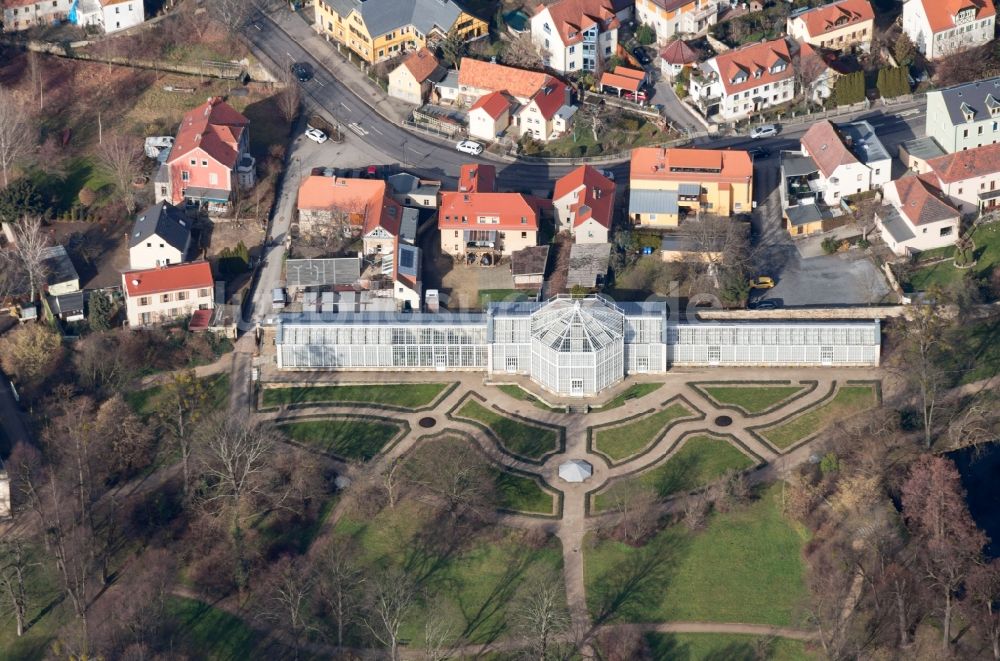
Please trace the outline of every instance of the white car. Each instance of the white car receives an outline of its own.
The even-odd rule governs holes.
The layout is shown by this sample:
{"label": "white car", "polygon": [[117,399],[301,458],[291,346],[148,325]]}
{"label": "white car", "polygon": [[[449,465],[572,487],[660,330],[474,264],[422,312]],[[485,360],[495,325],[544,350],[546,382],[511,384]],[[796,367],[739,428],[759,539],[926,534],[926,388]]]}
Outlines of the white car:
{"label": "white car", "polygon": [[750,133],[750,137],[754,139],[777,136],[778,132],[778,126],[771,124],[765,124],[753,128]]}
{"label": "white car", "polygon": [[310,128],[305,131],[306,137],[315,142],[319,144],[325,143],[328,139],[328,137],[323,131],[316,128]]}
{"label": "white car", "polygon": [[483,145],[477,142],[469,140],[464,140],[456,145],[456,150],[468,154],[476,156],[480,155],[484,149]]}

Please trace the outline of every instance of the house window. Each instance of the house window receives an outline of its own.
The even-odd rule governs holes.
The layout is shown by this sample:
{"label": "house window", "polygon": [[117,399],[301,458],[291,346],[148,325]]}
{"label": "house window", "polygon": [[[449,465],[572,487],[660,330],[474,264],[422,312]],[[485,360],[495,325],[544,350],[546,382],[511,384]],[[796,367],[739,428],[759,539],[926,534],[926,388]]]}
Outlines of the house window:
{"label": "house window", "polygon": [[181,173],[181,177],[182,181],[187,182],[190,180],[190,175],[189,171],[183,170]]}
{"label": "house window", "polygon": [[146,247],[152,248],[150,247],[152,247],[152,243],[151,242],[147,242]]}
{"label": "house window", "polygon": [[521,232],[521,237],[522,239],[526,239],[527,237],[527,232]]}
{"label": "house window", "polygon": [[212,172],[210,173],[209,174],[209,185],[213,185],[213,186],[218,184],[218,177],[217,173],[213,172]]}
{"label": "house window", "polygon": [[209,296],[210,292],[208,288],[203,288],[198,290],[198,294],[200,298],[205,298]]}
{"label": "house window", "polygon": [[161,185],[160,189],[160,193],[162,196],[166,196],[167,194],[167,187]]}
{"label": "house window", "polygon": [[947,227],[941,228],[940,232],[940,236],[948,236],[952,234],[953,228],[954,227],[949,226]]}
{"label": "house window", "polygon": [[201,162],[201,166],[206,167],[207,167],[208,163],[207,160],[202,160]]}
{"label": "house window", "polygon": [[574,54],[575,52],[575,46],[570,46],[569,48],[569,52],[570,54]]}
{"label": "house window", "polygon": [[179,301],[183,301],[187,299],[187,292],[183,291],[181,291],[177,293],[177,300]]}
{"label": "house window", "polygon": [[151,303],[149,297],[140,297],[138,300],[138,306],[142,307],[147,306]]}
{"label": "house window", "polygon": [[195,166],[197,163],[196,159],[192,159],[194,158],[190,159],[190,165]]}
{"label": "house window", "polygon": [[171,298],[169,293],[165,294],[161,294],[161,302],[164,303],[170,302]]}

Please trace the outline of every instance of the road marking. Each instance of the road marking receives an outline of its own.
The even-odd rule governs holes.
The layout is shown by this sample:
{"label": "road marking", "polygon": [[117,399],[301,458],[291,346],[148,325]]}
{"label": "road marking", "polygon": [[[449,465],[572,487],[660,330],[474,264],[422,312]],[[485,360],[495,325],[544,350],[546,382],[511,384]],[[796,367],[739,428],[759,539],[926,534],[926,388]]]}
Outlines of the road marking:
{"label": "road marking", "polygon": [[347,105],[342,102],[339,104],[349,112],[352,110],[347,106]]}
{"label": "road marking", "polygon": [[315,79],[314,77],[314,82],[320,86],[323,87],[326,85],[323,82],[318,79]]}
{"label": "road marking", "polygon": [[374,127],[371,129],[380,135],[384,135],[381,131]]}
{"label": "road marking", "polygon": [[902,113],[900,113],[896,116],[900,117],[906,117],[921,114],[922,111],[918,108],[913,109]]}
{"label": "road marking", "polygon": [[286,51],[286,55],[290,60],[294,60],[294,59],[291,54]]}
{"label": "road marking", "polygon": [[348,123],[348,128],[361,137],[366,136],[369,132],[356,123]]}

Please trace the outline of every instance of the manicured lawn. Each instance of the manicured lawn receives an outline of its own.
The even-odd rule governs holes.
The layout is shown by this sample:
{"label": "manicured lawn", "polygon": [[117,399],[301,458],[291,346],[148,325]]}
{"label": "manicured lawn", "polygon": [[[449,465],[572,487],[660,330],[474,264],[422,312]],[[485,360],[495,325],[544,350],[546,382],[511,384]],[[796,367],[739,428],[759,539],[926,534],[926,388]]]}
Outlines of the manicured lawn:
{"label": "manicured lawn", "polygon": [[874,386],[869,385],[859,385],[855,386],[841,386],[832,399],[782,423],[758,431],[759,434],[779,449],[787,448],[814,435],[835,421],[875,406],[877,402]]}
{"label": "manicured lawn", "polygon": [[[150,416],[157,412],[162,405],[163,399],[163,386],[154,386],[143,390],[123,393],[125,399],[136,413],[144,417]],[[206,406],[208,411],[216,411],[225,407],[228,399],[230,388],[229,374],[222,373],[199,379],[204,386],[207,394]]]}
{"label": "manicured lawn", "polygon": [[643,449],[659,436],[666,426],[678,419],[693,414],[685,405],[676,402],[655,413],[618,426],[594,430],[593,442],[595,449],[604,454],[614,461],[619,461],[635,454]]}
{"label": "manicured lawn", "polygon": [[519,400],[527,402],[540,409],[547,411],[561,411],[561,409],[556,409],[548,406],[542,402],[533,395],[523,389],[519,386],[511,384],[497,386],[497,388],[509,396]]}
{"label": "manicured lawn", "polygon": [[751,635],[724,634],[648,633],[646,639],[652,658],[661,661],[808,661],[819,658],[808,650],[802,641],[779,638],[770,641],[767,656],[759,657],[755,645],[757,638]]}
{"label": "manicured lawn", "polygon": [[507,451],[531,459],[539,459],[558,449],[558,434],[553,430],[531,425],[503,415],[480,404],[476,400],[470,399],[456,412],[456,417],[462,417],[480,422],[492,431]]}
{"label": "manicured lawn", "polygon": [[168,615],[179,627],[178,645],[196,658],[223,661],[239,661],[252,658],[290,658],[291,651],[273,641],[269,643],[265,634],[250,627],[240,618],[196,600],[168,595],[166,606]]}
{"label": "manicured lawn", "polygon": [[633,385],[603,406],[600,410],[607,410],[616,408],[624,405],[627,401],[643,397],[659,389],[664,384],[660,383],[642,383]]}
{"label": "manicured lawn", "polygon": [[341,386],[315,386],[272,388],[265,389],[263,395],[264,407],[306,403],[336,403],[381,404],[405,408],[418,408],[428,405],[435,400],[448,385],[443,383],[414,383],[412,384],[381,384]]}
{"label": "manicured lawn", "polygon": [[608,612],[611,620],[635,622],[686,621],[741,622],[787,626],[796,624],[794,615],[807,596],[801,550],[808,537],[805,530],[784,518],[780,506],[781,486],[776,484],[763,491],[759,500],[729,513],[712,515],[703,530],[692,534],[682,523],[670,526],[641,548],[634,548],[613,540],[598,541],[585,555],[585,573],[588,600],[592,613]]}
{"label": "manicured lawn", "polygon": [[[972,238],[975,243],[975,253],[978,265],[971,269],[956,269],[950,259],[918,270],[911,274],[908,283],[910,288],[915,291],[925,291],[933,285],[946,286],[960,280],[968,270],[977,278],[987,277],[1000,262],[1000,222],[979,226],[972,234]],[[953,247],[940,249],[940,256],[951,256],[954,251]]]}
{"label": "manicured lawn", "polygon": [[72,607],[67,599],[62,599],[57,571],[49,556],[40,548],[28,546],[25,551],[30,564],[26,576],[26,586],[29,596],[27,620],[32,623],[21,637],[17,637],[14,614],[5,606],[0,612],[0,658],[30,661],[52,658],[51,644],[56,638],[58,629],[73,620]]}
{"label": "manicured lawn", "polygon": [[729,470],[744,470],[754,465],[754,461],[725,440],[708,436],[695,436],[686,438],[682,447],[670,459],[656,467],[626,479],[595,496],[594,503],[597,510],[609,509],[614,503],[614,489],[627,489],[632,483],[654,489],[660,498],[690,491],[708,485]]}
{"label": "manicured lawn", "polygon": [[749,414],[761,413],[774,407],[778,404],[803,390],[802,386],[766,385],[708,385],[699,387],[720,404],[733,406],[740,409]]}
{"label": "manicured lawn", "polygon": [[446,625],[453,637],[466,636],[470,642],[478,643],[502,637],[511,625],[513,613],[507,611],[519,587],[525,581],[537,580],[543,571],[561,572],[561,554],[558,542],[553,538],[538,548],[525,543],[525,532],[499,527],[487,527],[462,540],[456,539],[450,521],[445,517],[435,517],[429,507],[414,500],[402,500],[393,509],[387,508],[375,516],[366,518],[348,513],[337,522],[333,535],[352,538],[360,552],[360,563],[369,572],[404,566],[417,578],[421,591],[421,603],[411,610],[404,622],[401,637],[410,641],[410,647],[418,650],[424,639],[426,619],[430,611]]}
{"label": "manicured lawn", "polygon": [[542,489],[538,482],[526,476],[497,469],[495,473],[495,482],[498,494],[498,501],[501,508],[529,513],[548,514],[553,513],[553,496]]}
{"label": "manicured lawn", "polygon": [[302,421],[289,423],[281,426],[280,430],[293,440],[314,447],[339,458],[367,461],[378,454],[400,431],[400,426],[392,423],[362,418],[330,418],[332,419]]}
{"label": "manicured lawn", "polygon": [[536,293],[535,291],[516,289],[494,289],[490,290],[479,290],[478,300],[480,309],[486,309],[488,303],[495,302],[523,301],[534,300]]}

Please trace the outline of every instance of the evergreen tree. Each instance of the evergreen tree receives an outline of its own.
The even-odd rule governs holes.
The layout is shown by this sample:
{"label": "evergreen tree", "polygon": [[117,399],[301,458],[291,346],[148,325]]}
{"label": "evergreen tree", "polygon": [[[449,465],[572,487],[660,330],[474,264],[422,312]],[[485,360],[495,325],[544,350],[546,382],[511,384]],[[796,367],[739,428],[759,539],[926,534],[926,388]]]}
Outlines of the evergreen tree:
{"label": "evergreen tree", "polygon": [[33,183],[29,179],[22,177],[0,191],[0,221],[7,222],[15,222],[25,216],[34,216],[43,215],[46,210],[44,200]]}
{"label": "evergreen tree", "polygon": [[89,311],[88,320],[91,330],[100,332],[107,330],[111,327],[111,323],[115,313],[115,307],[109,295],[102,290],[93,290],[89,297]]}

